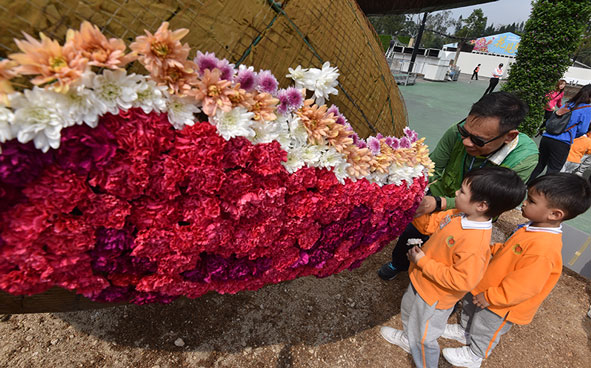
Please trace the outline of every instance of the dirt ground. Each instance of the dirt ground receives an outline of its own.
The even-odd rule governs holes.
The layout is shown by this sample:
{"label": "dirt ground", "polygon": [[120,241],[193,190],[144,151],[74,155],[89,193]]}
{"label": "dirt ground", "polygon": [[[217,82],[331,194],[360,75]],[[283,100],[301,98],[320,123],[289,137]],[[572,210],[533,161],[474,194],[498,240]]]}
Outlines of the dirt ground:
{"label": "dirt ground", "polygon": [[[123,306],[80,312],[0,316],[0,367],[277,367],[412,367],[410,355],[380,338],[379,326],[402,327],[400,319],[400,299],[409,282],[406,274],[390,282],[384,282],[377,277],[376,270],[389,258],[391,246],[382,251],[368,258],[360,268],[322,279],[305,278],[266,287],[254,292],[242,292],[235,295],[209,294],[196,300],[181,299],[169,305]],[[588,307],[591,288],[585,280],[570,271],[565,271],[558,284],[530,325],[512,328],[482,367],[591,367],[591,320],[585,316]],[[496,223],[494,239],[498,241],[522,219],[516,210]],[[451,340],[440,339],[441,347],[460,346]],[[441,358],[440,367],[451,367]]]}

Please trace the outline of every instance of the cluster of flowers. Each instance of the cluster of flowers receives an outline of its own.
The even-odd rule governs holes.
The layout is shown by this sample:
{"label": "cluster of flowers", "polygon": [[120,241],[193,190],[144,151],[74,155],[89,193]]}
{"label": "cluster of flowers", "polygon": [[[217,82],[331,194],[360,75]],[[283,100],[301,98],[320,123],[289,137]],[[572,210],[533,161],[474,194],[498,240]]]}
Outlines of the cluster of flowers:
{"label": "cluster of flowers", "polygon": [[[210,54],[198,52],[194,60],[188,60],[189,47],[180,43],[187,30],[169,31],[166,22],[153,34],[137,37],[128,55],[123,40],[106,38],[97,27],[84,22],[79,31],[69,31],[65,45],[41,35],[41,42],[25,34],[26,40],[16,41],[21,52],[0,63],[0,289],[15,294],[35,294],[57,285],[99,301],[168,302],[179,296],[197,297],[209,291],[235,292],[308,275],[326,276],[357,265],[403,231],[422,197],[431,163],[425,144],[408,128],[402,138],[379,136],[359,139],[337,107],[322,104],[336,91],[338,71],[327,63],[320,69],[289,69],[296,86],[279,90],[276,78],[268,71],[255,72],[252,67],[235,66]],[[32,89],[16,93],[9,82],[13,77],[33,74]],[[129,74],[121,67],[136,59],[150,72],[149,76]],[[196,113],[207,115],[207,121],[197,122]],[[104,68],[98,75],[91,68]]]}

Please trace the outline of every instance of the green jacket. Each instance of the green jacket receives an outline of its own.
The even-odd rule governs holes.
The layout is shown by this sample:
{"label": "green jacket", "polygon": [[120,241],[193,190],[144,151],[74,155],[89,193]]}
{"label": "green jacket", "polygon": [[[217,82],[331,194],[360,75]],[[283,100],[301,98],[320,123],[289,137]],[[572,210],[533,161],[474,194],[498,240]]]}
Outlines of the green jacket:
{"label": "green jacket", "polygon": [[523,133],[519,133],[516,145],[511,150],[512,144],[507,144],[495,153],[486,157],[468,155],[455,125],[453,125],[444,134],[430,156],[435,165],[434,174],[430,179],[430,191],[435,196],[445,197],[447,202],[447,209],[455,208],[455,193],[461,186],[465,173],[475,168],[498,165],[514,170],[525,183],[528,179],[538,162],[538,148],[534,141]]}

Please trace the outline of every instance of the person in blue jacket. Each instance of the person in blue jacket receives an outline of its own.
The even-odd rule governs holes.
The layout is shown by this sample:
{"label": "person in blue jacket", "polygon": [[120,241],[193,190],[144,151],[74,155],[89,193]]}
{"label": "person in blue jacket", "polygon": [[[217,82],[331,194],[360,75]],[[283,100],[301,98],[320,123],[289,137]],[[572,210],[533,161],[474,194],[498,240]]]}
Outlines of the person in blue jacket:
{"label": "person in blue jacket", "polygon": [[591,83],[581,88],[578,93],[567,102],[566,108],[573,110],[566,130],[559,134],[554,135],[546,132],[542,136],[539,147],[539,158],[537,166],[534,169],[529,180],[531,181],[541,174],[547,166],[547,173],[560,172],[567,158],[573,140],[587,133],[591,122]]}

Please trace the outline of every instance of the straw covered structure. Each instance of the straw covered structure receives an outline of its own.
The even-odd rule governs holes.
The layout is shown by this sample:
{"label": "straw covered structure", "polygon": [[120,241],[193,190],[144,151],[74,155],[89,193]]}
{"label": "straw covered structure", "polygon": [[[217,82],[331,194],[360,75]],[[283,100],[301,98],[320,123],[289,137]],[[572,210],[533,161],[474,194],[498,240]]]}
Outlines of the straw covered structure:
{"label": "straw covered structure", "polygon": [[[156,1],[126,0],[28,0],[19,1],[0,0],[0,9],[3,19],[3,31],[0,35],[0,58],[17,51],[13,38],[21,39],[23,31],[37,38],[39,31],[54,39],[64,40],[68,28],[78,29],[81,22],[87,20],[98,26],[106,36],[124,39],[129,44],[146,30],[154,32],[163,21],[170,21],[170,29],[187,28],[191,32],[182,40],[191,46],[193,51],[211,52],[236,64],[252,65],[260,69],[269,69],[277,76],[282,87],[289,84],[285,76],[288,68],[300,65],[307,67],[321,67],[326,60],[340,69],[339,94],[331,98],[330,102],[336,104],[362,138],[378,133],[400,136],[406,124],[406,112],[399,91],[386,63],[382,49],[368,20],[354,0],[287,0],[283,1],[263,0],[163,0]],[[139,71],[142,67],[136,63],[132,68]]]}

